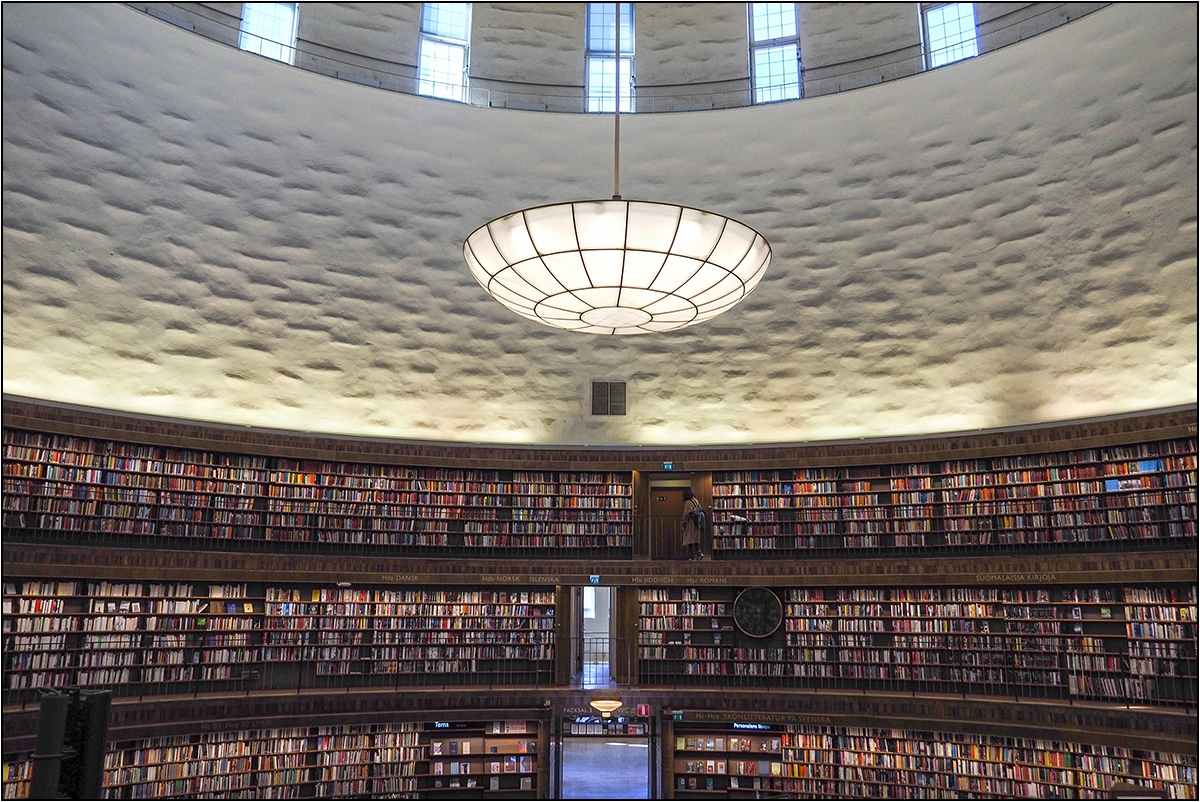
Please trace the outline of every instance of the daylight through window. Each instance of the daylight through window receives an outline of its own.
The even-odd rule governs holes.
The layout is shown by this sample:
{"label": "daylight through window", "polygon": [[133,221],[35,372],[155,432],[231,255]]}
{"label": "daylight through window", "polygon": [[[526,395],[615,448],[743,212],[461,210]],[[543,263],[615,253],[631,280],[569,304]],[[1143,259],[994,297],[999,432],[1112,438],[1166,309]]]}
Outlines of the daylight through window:
{"label": "daylight through window", "polygon": [[617,3],[587,3],[586,108],[587,112],[611,112],[615,110],[618,84],[620,88],[620,112],[633,112],[633,55],[635,51],[632,3],[620,3],[621,28],[620,33],[621,65],[618,79],[616,61],[617,30],[616,19]]}
{"label": "daylight through window", "polygon": [[291,64],[294,60],[297,19],[297,3],[243,3],[239,49]]}
{"label": "daylight through window", "polygon": [[800,49],[795,3],[749,3],[751,46],[751,68],[755,103],[764,103],[801,98],[802,94]]}
{"label": "daylight through window", "polygon": [[923,24],[926,46],[928,67],[933,68],[978,55],[974,5],[970,3],[936,4],[923,5]]}
{"label": "daylight through window", "polygon": [[468,57],[471,9],[471,3],[422,3],[418,80],[417,94],[463,102],[467,100]]}

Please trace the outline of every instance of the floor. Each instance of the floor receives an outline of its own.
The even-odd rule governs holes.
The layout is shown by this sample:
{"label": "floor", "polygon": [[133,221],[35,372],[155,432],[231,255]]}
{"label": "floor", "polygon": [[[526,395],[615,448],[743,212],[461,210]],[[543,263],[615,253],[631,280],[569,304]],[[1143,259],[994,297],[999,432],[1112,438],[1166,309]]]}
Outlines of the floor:
{"label": "floor", "polygon": [[562,799],[649,799],[648,740],[616,737],[565,737],[563,743],[563,770]]}
{"label": "floor", "polygon": [[597,689],[602,688],[615,687],[615,682],[611,679],[610,672],[610,668],[608,662],[598,663],[586,662],[581,676],[583,689]]}

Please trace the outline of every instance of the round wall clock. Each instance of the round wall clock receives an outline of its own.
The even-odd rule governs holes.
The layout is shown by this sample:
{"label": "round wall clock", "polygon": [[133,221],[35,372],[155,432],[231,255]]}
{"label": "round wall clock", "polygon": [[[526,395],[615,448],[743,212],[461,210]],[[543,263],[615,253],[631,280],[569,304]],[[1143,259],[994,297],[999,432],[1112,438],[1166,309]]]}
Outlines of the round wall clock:
{"label": "round wall clock", "polygon": [[783,611],[779,598],[770,589],[763,587],[752,587],[741,591],[734,601],[733,610],[734,623],[742,632],[751,637],[764,638],[774,633],[782,623]]}

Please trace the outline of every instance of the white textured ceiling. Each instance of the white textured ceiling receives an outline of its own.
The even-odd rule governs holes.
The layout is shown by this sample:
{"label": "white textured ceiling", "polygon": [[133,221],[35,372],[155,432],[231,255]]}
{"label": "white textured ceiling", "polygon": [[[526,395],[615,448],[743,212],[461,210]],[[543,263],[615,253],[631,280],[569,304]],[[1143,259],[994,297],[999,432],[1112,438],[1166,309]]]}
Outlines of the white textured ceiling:
{"label": "white textured ceiling", "polygon": [[[778,442],[936,432],[1030,423],[1197,401],[1197,87],[1196,4],[1118,5],[1021,44],[928,74],[847,94],[765,107],[622,118],[624,197],[682,203],[732,215],[766,235],[775,250],[770,273],[743,305],[710,323],[669,334],[613,339],[561,332],[520,319],[483,294],[461,259],[461,240],[481,223],[521,207],[611,193],[611,118],[480,109],[374,90],[310,74],[221,46],[116,5],[5,4],[3,8],[3,388],[6,393],[136,412],[280,428],[432,440],[552,444],[662,444]],[[629,416],[591,419],[586,395],[592,378],[629,380]]]}

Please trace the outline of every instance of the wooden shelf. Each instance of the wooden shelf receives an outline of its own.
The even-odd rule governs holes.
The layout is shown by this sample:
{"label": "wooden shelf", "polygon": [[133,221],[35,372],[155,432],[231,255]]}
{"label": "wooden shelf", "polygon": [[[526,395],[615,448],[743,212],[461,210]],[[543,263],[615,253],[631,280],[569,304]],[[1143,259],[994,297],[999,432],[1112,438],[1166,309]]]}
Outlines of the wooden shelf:
{"label": "wooden shelf", "polygon": [[752,638],[731,627],[713,627],[713,622],[728,622],[735,590],[731,588],[645,588],[639,591],[639,678],[644,684],[706,684],[984,694],[1194,706],[1197,671],[1196,585],[1066,587],[850,588],[777,588],[784,608],[783,627],[769,638]]}

